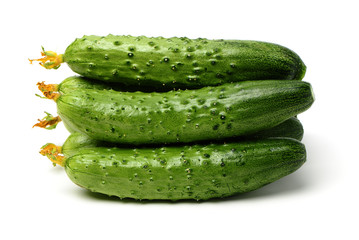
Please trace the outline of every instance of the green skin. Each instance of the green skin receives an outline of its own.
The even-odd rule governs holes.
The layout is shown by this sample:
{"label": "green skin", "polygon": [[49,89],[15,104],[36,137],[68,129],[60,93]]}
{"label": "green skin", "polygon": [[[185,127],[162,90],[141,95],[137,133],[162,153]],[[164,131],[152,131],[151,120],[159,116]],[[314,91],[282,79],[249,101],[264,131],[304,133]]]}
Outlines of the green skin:
{"label": "green skin", "polygon": [[[303,127],[301,123],[296,117],[293,117],[276,126],[272,128],[263,130],[249,135],[238,137],[234,137],[227,140],[252,140],[256,139],[273,138],[277,137],[288,138],[297,139],[295,140],[301,141],[303,137],[304,133],[304,131]],[[73,129],[65,123],[64,124],[67,130],[71,133],[76,133],[76,130]],[[111,143],[108,144],[111,146]]]}
{"label": "green skin", "polygon": [[[292,138],[301,141],[304,134],[304,130],[302,125],[300,121],[296,117],[292,117],[280,124],[272,128],[263,130],[247,136],[240,137],[240,139],[254,139],[274,137],[283,137]],[[73,76],[65,79],[59,86],[59,91],[63,94],[74,90],[78,88],[87,89],[96,89],[101,90],[105,89],[128,90],[130,89],[121,85],[113,84],[114,83],[109,84],[103,83],[82,77],[77,76]],[[77,132],[65,123],[64,122],[65,127],[72,133]]]}
{"label": "green skin", "polygon": [[142,144],[185,143],[206,140],[217,140],[232,137],[236,137],[251,134],[266,129],[271,128],[304,111],[310,107],[314,100],[310,84],[302,81],[268,80],[264,81],[247,81],[239,83],[231,83],[215,87],[206,87],[196,90],[180,90],[161,93],[125,92],[80,88],[64,91],[57,101],[58,113],[65,124],[75,131],[81,132],[95,139],[100,140],[126,144]]}
{"label": "green skin", "polygon": [[306,153],[305,146],[297,140],[286,138],[265,139],[242,142],[233,142],[225,144],[218,144],[183,146],[176,146],[156,148],[132,148],[105,147],[79,133],[75,133],[70,136],[63,146],[63,152],[66,158],[65,163],[65,169],[69,177],[74,183],[91,191],[122,198],[170,200],[174,201],[186,199],[206,200],[212,198],[226,197],[239,193],[252,191],[277,180],[297,170],[306,160]]}
{"label": "green skin", "polygon": [[120,82],[126,85],[139,86],[145,88],[149,86],[161,89],[186,88],[200,88],[204,86],[213,86],[225,83],[249,80],[286,79],[284,80],[301,79],[305,76],[306,66],[298,55],[289,49],[276,44],[256,41],[232,40],[219,40],[176,38],[164,38],[160,37],[150,38],[146,37],[120,36],[109,35],[105,37],[97,36],[86,36],[77,39],[69,45],[63,55],[63,59],[73,71],[83,76],[104,81]]}

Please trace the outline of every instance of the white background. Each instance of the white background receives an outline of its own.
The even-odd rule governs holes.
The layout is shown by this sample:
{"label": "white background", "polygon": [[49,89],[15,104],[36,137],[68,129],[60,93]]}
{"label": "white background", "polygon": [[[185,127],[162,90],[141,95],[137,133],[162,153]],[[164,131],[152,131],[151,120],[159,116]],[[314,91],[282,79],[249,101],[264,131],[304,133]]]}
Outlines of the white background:
{"label": "white background", "polygon": [[[358,239],[358,171],[359,167],[358,140],[358,99],[359,39],[357,34],[359,20],[356,1],[343,0],[339,1],[258,1],[185,1],[119,1],[66,1],[14,1],[0,2],[1,43],[0,48],[1,85],[0,90],[1,117],[0,122],[1,149],[0,162],[0,220],[0,239],[213,239]],[[304,142],[307,148],[308,159],[305,165],[296,172],[259,190],[220,201],[174,203],[123,201],[92,194],[76,186],[70,181],[61,167],[53,167],[49,161],[38,153],[39,148],[48,141],[61,145],[68,135],[62,124],[54,131],[31,128],[37,119],[44,117],[44,110],[56,114],[55,104],[49,100],[37,98],[36,82],[58,83],[73,74],[65,64],[57,71],[44,69],[36,64],[30,65],[27,58],[38,58],[42,46],[60,53],[76,38],[86,34],[105,35],[109,33],[166,37],[179,36],[230,39],[247,39],[274,42],[290,48],[300,55],[307,66],[307,73],[304,79],[312,84],[316,98],[314,105],[299,117],[305,128]]]}

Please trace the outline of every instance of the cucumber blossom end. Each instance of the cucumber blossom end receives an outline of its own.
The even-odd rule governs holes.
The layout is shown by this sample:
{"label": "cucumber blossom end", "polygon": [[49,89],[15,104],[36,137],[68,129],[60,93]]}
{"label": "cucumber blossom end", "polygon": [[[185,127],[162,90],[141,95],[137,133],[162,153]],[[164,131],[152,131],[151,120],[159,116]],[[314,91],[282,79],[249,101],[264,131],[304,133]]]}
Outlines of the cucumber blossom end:
{"label": "cucumber blossom end", "polygon": [[53,162],[54,166],[59,165],[63,167],[65,164],[65,157],[62,152],[62,147],[60,146],[58,146],[52,143],[48,143],[41,147],[40,154],[47,157]]}
{"label": "cucumber blossom end", "polygon": [[45,111],[46,116],[42,119],[38,119],[39,122],[32,126],[34,127],[32,128],[37,127],[43,128],[48,130],[55,129],[58,123],[62,121],[60,117],[58,116],[55,117],[51,114]]}
{"label": "cucumber blossom end", "polygon": [[63,58],[63,54],[57,54],[56,52],[50,51],[45,51],[43,47],[42,48],[42,53],[41,51],[42,58],[36,59],[28,59],[30,62],[31,65],[34,61],[38,61],[41,66],[47,69],[58,69],[63,62],[64,62]]}
{"label": "cucumber blossom end", "polygon": [[60,95],[57,91],[58,91],[58,85],[56,84],[45,84],[44,81],[37,83],[38,89],[42,92],[45,97],[45,98],[54,100],[55,102],[57,99]]}

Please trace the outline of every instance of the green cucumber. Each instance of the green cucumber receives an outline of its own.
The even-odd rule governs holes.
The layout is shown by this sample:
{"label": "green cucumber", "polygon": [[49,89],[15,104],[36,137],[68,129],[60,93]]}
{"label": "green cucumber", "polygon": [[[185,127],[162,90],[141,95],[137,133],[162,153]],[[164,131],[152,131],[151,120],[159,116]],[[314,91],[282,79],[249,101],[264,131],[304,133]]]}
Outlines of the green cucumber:
{"label": "green cucumber", "polygon": [[[303,137],[304,133],[304,131],[303,127],[301,123],[296,117],[293,117],[276,126],[272,128],[267,129],[248,135],[234,138],[228,140],[235,140],[233,139],[242,140],[254,139],[275,138],[292,138],[301,141]],[[71,133],[76,133],[76,130],[73,129],[65,123],[64,124],[65,128]],[[95,141],[97,140],[92,140]]]}
{"label": "green cucumber", "polygon": [[[303,135],[304,131],[303,127],[299,120],[295,117],[291,117],[291,118],[276,126],[272,128],[263,130],[247,136],[240,137],[241,139],[256,138],[281,137],[286,137],[293,138],[298,140],[302,140]],[[128,90],[128,88],[121,85],[115,84],[109,84],[103,83],[90,79],[82,77],[77,76],[73,76],[67,78],[60,83],[57,89],[61,94],[72,91],[76,91],[76,89],[87,89],[108,90],[112,89],[117,90]],[[65,123],[64,122],[65,127],[71,132],[77,132]]]}
{"label": "green cucumber", "polygon": [[[145,88],[149,86],[166,89],[181,88],[200,88],[204,86],[213,86],[225,83],[250,80],[284,79],[286,80],[301,79],[305,76],[306,66],[297,54],[285,47],[276,44],[258,41],[236,40],[215,40],[201,39],[150,37],[119,36],[109,35],[104,37],[90,35],[77,39],[68,46],[64,54],[58,55],[50,51],[44,51],[45,59],[40,60],[46,68],[58,68],[61,62],[66,62],[73,71],[83,76],[103,81],[120,82],[126,85],[133,85]],[[45,62],[47,57],[49,61]]]}
{"label": "green cucumber", "polygon": [[305,146],[297,140],[286,138],[265,139],[242,142],[234,142],[223,144],[218,144],[183,146],[177,146],[154,148],[126,148],[99,146],[93,143],[91,139],[79,133],[71,135],[62,147],[62,153],[65,157],[59,157],[55,150],[57,149],[48,144],[43,147],[42,154],[48,156],[53,162],[64,166],[67,174],[74,183],[91,191],[122,198],[145,199],[179,200],[186,199],[206,200],[212,198],[226,197],[240,193],[252,191],[277,180],[297,170],[306,160],[306,153]]}
{"label": "green cucumber", "polygon": [[126,144],[144,144],[173,143],[180,142],[185,143],[206,140],[215,140],[246,135],[276,126],[288,119],[304,111],[310,107],[314,100],[310,83],[301,81],[268,80],[264,81],[246,81],[238,83],[229,83],[214,87],[206,87],[196,90],[179,90],[160,93],[154,92],[150,93],[136,92],[120,92],[112,90],[84,89],[78,88],[74,91],[67,91],[56,98],[58,113],[61,118],[70,128],[83,133],[95,139],[100,140]]}
{"label": "green cucumber", "polygon": [[[276,126],[272,128],[263,130],[250,135],[249,135],[238,137],[227,139],[222,139],[232,141],[236,140],[238,141],[245,140],[263,139],[268,138],[290,138],[295,139],[299,141],[301,141],[303,137],[304,131],[303,127],[301,123],[296,117],[293,117]],[[66,129],[71,133],[76,133],[76,130],[73,129],[65,123],[64,124]],[[109,146],[113,145],[113,144],[106,142]],[[102,141],[98,141],[93,139],[94,142],[100,142]]]}

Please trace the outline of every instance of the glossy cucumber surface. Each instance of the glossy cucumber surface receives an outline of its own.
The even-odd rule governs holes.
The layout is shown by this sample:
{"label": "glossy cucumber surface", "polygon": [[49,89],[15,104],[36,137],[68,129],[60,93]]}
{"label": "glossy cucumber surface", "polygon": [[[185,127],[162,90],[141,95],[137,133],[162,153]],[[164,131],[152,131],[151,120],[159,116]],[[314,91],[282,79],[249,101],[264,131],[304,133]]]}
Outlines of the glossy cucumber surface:
{"label": "glossy cucumber surface", "polygon": [[268,81],[246,81],[238,83],[230,83],[214,87],[206,87],[196,90],[179,90],[160,93],[156,92],[147,93],[141,92],[122,92],[113,90],[101,89],[75,88],[77,90],[66,90],[57,100],[58,113],[63,121],[72,129],[83,133],[95,139],[100,140],[128,144],[140,144],[173,143],[180,142],[185,143],[206,140],[213,140],[246,135],[273,127],[298,114],[309,108],[314,100],[310,84],[302,81],[266,80]]}
{"label": "glossy cucumber surface", "polygon": [[111,34],[106,36],[85,36],[77,39],[69,45],[63,55],[63,59],[73,71],[83,76],[104,81],[117,82],[142,88],[149,86],[166,89],[181,88],[200,88],[206,86],[213,86],[225,83],[249,80],[283,79],[288,80],[303,78],[307,67],[296,53],[285,47],[276,44],[258,41],[236,40],[216,40],[202,39],[150,37],[141,36],[137,37],[131,36],[116,36]]}
{"label": "glossy cucumber surface", "polygon": [[[238,140],[241,139],[266,138],[271,137],[286,137],[295,139],[302,140],[304,132],[303,126],[297,117],[292,117],[287,120],[272,128],[267,129],[245,136],[239,137]],[[125,91],[130,89],[122,85],[114,84],[113,83],[109,84],[103,83],[90,79],[82,77],[76,76],[71,77],[67,78],[60,84],[58,89],[60,93],[64,94],[78,89],[94,89],[101,90],[108,89],[106,90],[114,89],[120,91]],[[77,132],[73,129],[65,123],[64,123],[69,132]]]}
{"label": "glossy cucumber surface", "polygon": [[212,198],[225,197],[254,190],[279,179],[297,170],[306,160],[306,151],[304,145],[297,140],[285,138],[267,139],[219,144],[162,147],[158,148],[132,148],[106,147],[97,145],[90,139],[78,132],[70,136],[63,146],[63,152],[66,157],[65,168],[70,179],[76,184],[92,191],[122,198],[175,200],[188,199],[204,200]]}

